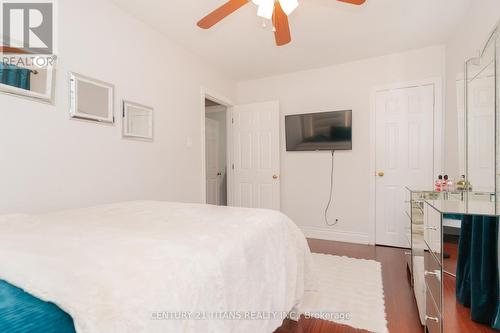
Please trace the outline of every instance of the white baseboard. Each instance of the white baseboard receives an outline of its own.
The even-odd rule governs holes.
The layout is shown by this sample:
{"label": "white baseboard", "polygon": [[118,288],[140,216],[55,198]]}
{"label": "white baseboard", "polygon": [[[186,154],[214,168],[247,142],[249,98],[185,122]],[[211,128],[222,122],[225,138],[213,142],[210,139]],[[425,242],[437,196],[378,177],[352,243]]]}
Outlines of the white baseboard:
{"label": "white baseboard", "polygon": [[322,227],[299,226],[304,233],[307,239],[308,238],[326,240],[344,242],[360,244],[370,244],[370,238],[368,234],[353,232],[342,231],[338,231]]}

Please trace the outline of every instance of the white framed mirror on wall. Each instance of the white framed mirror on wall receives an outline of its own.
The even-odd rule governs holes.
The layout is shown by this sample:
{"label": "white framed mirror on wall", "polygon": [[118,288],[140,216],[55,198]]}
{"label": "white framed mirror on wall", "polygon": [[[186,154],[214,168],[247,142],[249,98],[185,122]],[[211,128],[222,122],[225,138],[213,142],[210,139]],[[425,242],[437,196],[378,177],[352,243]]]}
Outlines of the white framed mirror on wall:
{"label": "white framed mirror on wall", "polygon": [[123,110],[122,114],[123,120],[123,128],[122,133],[124,138],[140,139],[145,140],[153,140],[153,108],[136,103],[124,100],[123,103]]}
{"label": "white framed mirror on wall", "polygon": [[109,83],[88,77],[75,73],[70,73],[70,114],[71,118],[80,119],[91,121],[114,124],[114,86]]}
{"label": "white framed mirror on wall", "polygon": [[3,93],[47,103],[53,103],[54,99],[55,75],[55,68],[51,65],[39,67],[29,64],[22,58],[13,57],[7,57],[8,61],[4,60],[0,61],[0,92]]}

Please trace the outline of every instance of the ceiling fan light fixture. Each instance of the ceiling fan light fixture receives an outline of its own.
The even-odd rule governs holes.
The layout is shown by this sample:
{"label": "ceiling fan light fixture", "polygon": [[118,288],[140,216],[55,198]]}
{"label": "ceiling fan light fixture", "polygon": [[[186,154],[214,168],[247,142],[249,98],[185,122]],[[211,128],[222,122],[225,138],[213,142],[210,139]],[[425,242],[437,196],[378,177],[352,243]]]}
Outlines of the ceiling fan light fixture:
{"label": "ceiling fan light fixture", "polygon": [[262,18],[271,19],[274,12],[275,3],[279,1],[279,3],[287,16],[291,14],[299,5],[298,0],[252,0],[253,3],[258,6],[258,10],[257,15]]}
{"label": "ceiling fan light fixture", "polygon": [[274,8],[275,0],[254,0],[252,1],[258,5],[258,10],[257,15],[262,18],[271,19],[274,11]]}
{"label": "ceiling fan light fixture", "polygon": [[299,5],[298,0],[279,0],[281,6],[286,15],[289,16],[298,6]]}
{"label": "ceiling fan light fixture", "polygon": [[[299,2],[298,0],[227,0],[224,4],[219,7],[200,20],[197,24],[201,29],[209,29],[222,20],[250,2],[251,2],[258,6],[257,15],[262,18],[272,20],[272,24],[275,37],[276,45],[281,46],[285,45],[291,42],[291,36],[288,16],[297,9]],[[354,5],[363,5],[367,0],[336,0]],[[267,26],[266,25],[264,20],[263,27]]]}

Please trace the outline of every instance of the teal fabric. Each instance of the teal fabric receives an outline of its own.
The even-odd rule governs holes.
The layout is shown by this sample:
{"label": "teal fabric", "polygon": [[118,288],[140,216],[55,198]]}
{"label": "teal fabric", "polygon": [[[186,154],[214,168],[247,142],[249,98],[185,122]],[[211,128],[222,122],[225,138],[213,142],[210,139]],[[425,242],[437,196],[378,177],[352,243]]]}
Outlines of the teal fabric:
{"label": "teal fabric", "polygon": [[497,313],[495,317],[494,322],[492,324],[492,328],[497,329],[495,330],[500,330],[500,304],[497,308]]}
{"label": "teal fabric", "polygon": [[75,333],[74,323],[71,317],[54,304],[49,302],[45,302],[0,279],[0,332],[17,333]]}
{"label": "teal fabric", "polygon": [[444,217],[444,219],[448,219],[457,220],[461,221],[463,217],[463,215],[453,214],[445,214]]}
{"label": "teal fabric", "polygon": [[498,253],[498,233],[499,221],[498,217],[464,215],[462,221],[458,252],[457,267],[456,290],[456,297],[458,302],[471,309],[471,319],[477,322],[489,325],[493,327],[499,324],[498,316],[499,308],[499,284]]}
{"label": "teal fabric", "polygon": [[27,90],[30,90],[31,83],[30,81],[31,75],[31,70],[8,64],[0,62],[0,83],[19,88]]}

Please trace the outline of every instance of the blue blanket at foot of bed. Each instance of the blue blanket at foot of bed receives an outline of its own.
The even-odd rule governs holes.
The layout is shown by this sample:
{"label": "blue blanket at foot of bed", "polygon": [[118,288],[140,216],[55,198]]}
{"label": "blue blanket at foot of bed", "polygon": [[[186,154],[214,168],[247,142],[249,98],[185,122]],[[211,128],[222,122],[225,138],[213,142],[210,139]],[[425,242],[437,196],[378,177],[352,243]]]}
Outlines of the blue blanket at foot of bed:
{"label": "blue blanket at foot of bed", "polygon": [[53,303],[43,301],[0,279],[0,332],[11,333],[75,333],[74,324],[72,318]]}

